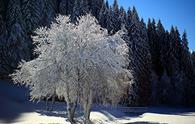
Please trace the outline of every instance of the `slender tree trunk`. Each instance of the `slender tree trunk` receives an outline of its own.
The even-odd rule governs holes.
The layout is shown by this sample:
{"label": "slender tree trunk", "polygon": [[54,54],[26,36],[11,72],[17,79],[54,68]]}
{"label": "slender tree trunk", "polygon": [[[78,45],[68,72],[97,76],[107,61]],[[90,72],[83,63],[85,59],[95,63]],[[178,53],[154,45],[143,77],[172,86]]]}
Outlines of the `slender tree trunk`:
{"label": "slender tree trunk", "polygon": [[86,107],[84,111],[85,122],[83,123],[87,124],[90,124],[90,115],[91,107],[90,109],[88,105],[84,106]]}
{"label": "slender tree trunk", "polygon": [[71,103],[67,103],[67,108],[68,116],[68,120],[72,123],[73,122],[73,118],[71,114],[72,114],[71,111],[73,104]]}
{"label": "slender tree trunk", "polygon": [[46,97],[46,111],[49,111],[48,99]]}
{"label": "slender tree trunk", "polygon": [[74,117],[77,105],[77,102],[74,102],[71,110],[71,116],[74,120]]}
{"label": "slender tree trunk", "polygon": [[77,105],[77,102],[68,102],[67,105],[68,119],[69,120],[71,124],[75,123],[74,118],[75,113]]}
{"label": "slender tree trunk", "polygon": [[90,115],[92,104],[92,97],[93,99],[92,94],[92,90],[90,89],[89,95],[86,101],[84,101],[84,107],[83,105],[84,111],[85,122],[83,123],[87,124],[91,124],[90,119]]}
{"label": "slender tree trunk", "polygon": [[53,107],[55,103],[55,95],[53,95],[52,98],[52,102],[51,106],[50,111],[53,111]]}

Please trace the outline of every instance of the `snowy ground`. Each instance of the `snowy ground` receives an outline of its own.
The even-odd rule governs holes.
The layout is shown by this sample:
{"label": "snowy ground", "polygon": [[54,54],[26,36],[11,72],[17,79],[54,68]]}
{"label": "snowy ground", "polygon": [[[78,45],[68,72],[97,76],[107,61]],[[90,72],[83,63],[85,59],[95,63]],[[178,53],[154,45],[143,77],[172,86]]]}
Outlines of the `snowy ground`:
{"label": "snowy ground", "polygon": [[[70,124],[66,120],[65,104],[59,103],[55,104],[53,112],[49,112],[45,111],[45,107],[44,103],[35,104],[37,103],[31,103],[27,101],[28,97],[26,93],[28,91],[23,88],[14,86],[10,82],[8,85],[7,81],[0,81],[0,124],[7,124],[5,123],[12,124]],[[111,107],[95,106],[91,114],[91,119],[93,123],[98,124],[195,124],[195,109],[191,108],[170,108],[150,107],[142,109],[139,109],[139,111],[135,111],[130,109],[118,108]],[[77,122],[82,124],[82,116],[78,116],[81,114],[77,114]],[[77,113],[81,113],[78,109]]]}

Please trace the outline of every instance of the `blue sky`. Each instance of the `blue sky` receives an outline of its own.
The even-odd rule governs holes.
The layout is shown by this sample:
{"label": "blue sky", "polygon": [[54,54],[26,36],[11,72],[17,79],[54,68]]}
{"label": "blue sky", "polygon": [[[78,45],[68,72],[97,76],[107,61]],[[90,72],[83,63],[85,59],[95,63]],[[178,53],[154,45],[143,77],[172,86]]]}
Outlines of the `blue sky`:
{"label": "blue sky", "polygon": [[[135,6],[138,12],[139,16],[144,18],[145,22],[147,22],[149,17],[152,18],[154,18],[156,20],[160,19],[165,27],[166,29],[170,29],[171,25],[176,26],[179,28],[180,32],[181,35],[185,29],[187,32],[189,43],[190,50],[194,50],[195,52],[195,0],[118,0],[120,6],[123,6],[127,9],[130,5],[131,9],[134,5]],[[112,4],[114,0],[108,0],[110,4]]]}

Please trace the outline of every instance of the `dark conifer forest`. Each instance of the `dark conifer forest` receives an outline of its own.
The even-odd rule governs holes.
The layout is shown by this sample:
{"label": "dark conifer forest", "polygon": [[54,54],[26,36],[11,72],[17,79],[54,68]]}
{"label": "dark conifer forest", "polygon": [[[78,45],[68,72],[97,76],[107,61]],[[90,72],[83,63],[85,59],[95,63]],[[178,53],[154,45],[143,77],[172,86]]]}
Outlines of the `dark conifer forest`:
{"label": "dark conifer forest", "polygon": [[140,18],[135,7],[130,8],[127,10],[119,6],[117,0],[114,0],[114,5],[109,5],[108,1],[100,0],[0,0],[0,78],[2,79],[9,78],[9,76],[18,65],[21,60],[25,60],[28,61],[37,56],[33,54],[34,45],[30,36],[37,35],[33,33],[37,28],[44,26],[49,26],[59,14],[64,15],[69,15],[72,22],[76,22],[77,18],[82,15],[89,13],[96,17],[99,23],[102,27],[107,29],[110,35],[114,34],[119,30],[125,28],[128,32],[124,38],[129,47],[130,60],[129,69],[132,70],[133,80],[132,79],[133,84],[129,86],[129,90],[133,88],[133,90],[126,91],[128,95],[121,100],[121,104],[129,106],[161,105],[175,105],[179,106],[183,105],[188,106],[195,105],[195,52],[190,52],[188,45],[187,32],[179,32],[178,28],[174,26],[169,30],[165,29],[161,21],[152,19],[144,20]]}

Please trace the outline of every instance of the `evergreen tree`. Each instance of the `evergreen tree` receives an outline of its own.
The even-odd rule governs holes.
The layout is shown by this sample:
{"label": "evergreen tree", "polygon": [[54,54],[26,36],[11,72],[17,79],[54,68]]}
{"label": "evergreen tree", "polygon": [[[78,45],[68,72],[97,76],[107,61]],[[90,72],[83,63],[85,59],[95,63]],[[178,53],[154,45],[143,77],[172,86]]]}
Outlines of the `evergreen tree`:
{"label": "evergreen tree", "polygon": [[111,33],[114,33],[121,29],[120,15],[119,10],[118,4],[118,0],[114,0],[113,6],[112,6],[111,21],[111,25],[114,25],[111,27],[113,27],[112,31],[114,31]]}
{"label": "evergreen tree", "polygon": [[89,11],[89,7],[87,1],[88,0],[75,0],[75,3],[73,8],[73,12],[71,16],[71,20],[74,22],[78,20],[76,19],[80,16],[87,14]]}
{"label": "evergreen tree", "polygon": [[160,59],[161,43],[163,42],[161,38],[165,37],[164,36],[164,29],[160,21],[158,22],[157,27],[155,22],[154,18],[152,22],[151,21],[149,18],[148,25],[148,36],[149,40],[150,50],[152,61],[152,70],[159,76],[163,75],[162,74],[162,66],[160,60]]}
{"label": "evergreen tree", "polygon": [[[155,25],[155,21],[153,20],[151,28],[150,26],[147,27],[150,27],[150,30],[148,30],[153,32],[148,32],[148,35],[150,35],[150,48],[152,56],[153,64],[152,62],[153,70],[153,75],[150,76],[153,77],[154,75],[154,79],[157,79],[155,80],[151,80],[151,81],[153,88],[157,88],[155,89],[156,90],[152,89],[152,94],[153,94],[152,98],[155,104],[160,104],[162,101],[162,94],[163,90],[162,88],[164,84],[161,84],[164,82],[160,81],[160,79],[163,74],[163,71],[165,71],[161,60],[162,60],[161,58],[164,53],[162,53],[163,46],[161,45],[164,44],[165,44],[165,39],[166,41],[165,34],[165,30],[160,20],[158,22],[156,28]],[[150,24],[150,21],[149,22]],[[153,48],[154,47],[156,48]]]}
{"label": "evergreen tree", "polygon": [[119,11],[119,23],[121,28],[124,24],[126,27],[126,21],[127,15],[125,10],[122,6]]}
{"label": "evergreen tree", "polygon": [[2,17],[3,18],[4,18],[6,9],[6,5],[5,0],[0,0],[0,14]]}
{"label": "evergreen tree", "polygon": [[6,56],[6,62],[10,64],[9,67],[9,71],[12,71],[12,69],[16,68],[19,61],[23,59],[24,60],[28,60],[30,59],[32,54],[31,51],[31,43],[28,36],[27,37],[26,31],[24,27],[24,23],[22,19],[21,6],[20,0],[10,0],[8,4],[7,10],[6,13],[7,16],[6,17],[8,30],[7,30],[9,35],[7,37],[6,45],[4,49],[4,53],[7,53],[3,56]]}
{"label": "evergreen tree", "polygon": [[88,0],[89,7],[91,11],[92,15],[94,15],[97,19],[99,15],[101,10],[104,5],[102,4],[104,4],[104,0]]}
{"label": "evergreen tree", "polygon": [[109,34],[113,34],[117,32],[117,31],[121,29],[121,25],[120,18],[119,19],[120,15],[118,5],[118,4],[117,0],[115,0],[113,6],[112,5],[109,9],[107,20],[107,27],[106,27],[108,30]]}
{"label": "evergreen tree", "polygon": [[184,32],[182,36],[182,43],[181,56],[180,54],[181,58],[181,71],[182,71],[184,75],[183,77],[183,81],[185,92],[185,104],[190,104],[191,94],[193,94],[193,89],[194,85],[193,81],[194,75],[193,62],[192,64],[191,54],[189,50],[188,43],[187,35],[185,31]]}
{"label": "evergreen tree", "polygon": [[172,27],[170,33],[170,38],[169,36],[170,40],[169,38],[170,46],[171,51],[170,49],[171,54],[170,52],[170,57],[172,60],[170,64],[170,72],[171,76],[175,74],[173,73],[178,73],[180,70],[180,60],[179,62],[180,58],[180,52],[181,48],[180,50],[181,44],[181,40],[180,35],[177,29],[177,28]]}
{"label": "evergreen tree", "polygon": [[73,13],[73,9],[75,2],[75,0],[58,0],[57,4],[58,2],[58,12],[62,15],[71,15]]}
{"label": "evergreen tree", "polygon": [[171,80],[166,71],[166,69],[163,73],[163,74],[160,79],[160,82],[162,90],[160,96],[157,96],[161,98],[159,102],[160,102],[160,104],[166,105],[169,103],[167,102],[169,97],[170,97],[170,94],[169,94],[172,89],[171,88]]}
{"label": "evergreen tree", "polygon": [[22,19],[24,20],[25,28],[26,29],[28,33],[30,33],[40,25],[41,19],[43,13],[42,12],[43,0],[33,0],[35,1],[29,0],[23,0],[21,5],[22,11]]}
{"label": "evergreen tree", "polygon": [[[192,82],[190,82],[191,84],[190,85],[190,89],[187,89],[190,91],[188,97],[189,98],[188,101],[188,105],[189,105],[193,106],[195,103],[195,99],[191,99],[195,97],[195,73],[194,74]],[[191,58],[194,72],[195,72],[195,52],[193,51],[191,54]]]}
{"label": "evergreen tree", "polygon": [[42,15],[43,15],[41,20],[41,24],[42,26],[46,26],[50,25],[53,20],[54,22],[54,19],[58,10],[57,7],[57,0],[43,0],[44,4],[43,5]]}
{"label": "evergreen tree", "polygon": [[108,12],[108,14],[106,18],[107,22],[106,20],[107,24],[106,22],[106,29],[107,29],[109,34],[112,34],[114,28],[112,24],[114,24],[112,22],[112,18],[113,12],[111,7],[109,7]]}
{"label": "evergreen tree", "polygon": [[4,52],[7,52],[3,50],[5,50],[4,47],[5,49],[6,39],[7,33],[6,28],[6,24],[3,19],[2,13],[0,13],[0,57],[1,55],[0,60],[0,79],[6,76],[9,72],[10,71],[8,67],[9,67],[10,63],[5,60],[7,59],[5,55],[7,54]]}
{"label": "evergreen tree", "polygon": [[163,53],[162,52],[163,47],[162,44],[164,44],[166,41],[165,42],[166,38],[166,33],[164,28],[160,20],[159,19],[156,30],[157,36],[157,42],[159,43],[155,43],[158,45],[156,45],[158,48],[158,50],[156,54],[158,54],[157,57],[157,63],[158,69],[156,71],[158,72],[156,73],[160,75],[158,76],[162,76],[164,69],[163,71],[163,66],[161,61],[161,57]]}
{"label": "evergreen tree", "polygon": [[185,30],[182,36],[182,46],[184,50],[189,51],[188,42],[187,38],[187,34]]}
{"label": "evergreen tree", "polygon": [[170,47],[169,36],[169,32],[167,31],[165,31],[165,35],[164,40],[161,45],[162,45],[161,52],[160,51],[161,55],[161,58],[160,56],[161,60],[160,60],[162,64],[162,66],[164,71],[163,72],[163,73],[167,72],[165,73],[170,76],[171,75],[167,73],[169,69],[169,66],[168,66],[170,62],[169,63],[170,58],[169,60],[170,54]]}
{"label": "evergreen tree", "polygon": [[107,26],[107,22],[108,24],[107,20],[109,9],[106,4],[108,4],[104,2],[100,11],[98,19],[100,24],[103,28],[106,28]]}
{"label": "evergreen tree", "polygon": [[68,8],[67,10],[68,6],[68,1],[70,0],[59,0],[58,3],[59,1],[58,5],[59,4],[58,8],[59,6],[59,13],[62,15],[68,15],[69,13],[68,12]]}
{"label": "evergreen tree", "polygon": [[186,32],[184,32],[182,36],[182,44],[181,59],[181,70],[184,71],[185,75],[191,79],[192,79],[193,75],[194,71],[193,73],[193,67],[190,55],[190,51],[189,50],[187,36]]}
{"label": "evergreen tree", "polygon": [[127,25],[127,28],[130,28],[131,24],[131,10],[129,6],[127,13],[126,21]]}
{"label": "evergreen tree", "polygon": [[[182,61],[181,54],[182,47],[181,44],[181,40],[179,32],[177,28],[172,27],[170,33],[170,49],[171,47],[169,59],[170,59],[169,67],[171,82],[171,90],[169,90],[169,96],[167,102],[172,105],[183,104],[184,104],[186,95],[186,89],[185,87],[187,82],[185,80],[185,75],[183,71],[181,69],[181,59]],[[173,98],[174,95],[174,100]]]}
{"label": "evergreen tree", "polygon": [[130,69],[133,70],[132,75],[133,73],[134,80],[132,81],[133,83],[134,93],[137,94],[137,98],[135,98],[136,104],[143,105],[145,105],[149,103],[150,93],[150,81],[149,77],[150,73],[150,58],[149,51],[148,47],[149,47],[146,29],[145,24],[142,22],[140,22],[136,9],[134,7],[131,14],[131,27],[129,30],[128,28],[130,40],[129,42],[130,50],[132,56],[130,64]]}
{"label": "evergreen tree", "polygon": [[191,54],[191,58],[193,66],[194,72],[195,70],[195,52],[194,50]]}
{"label": "evergreen tree", "polygon": [[113,10],[117,15],[119,12],[118,0],[114,0],[113,6]]}

